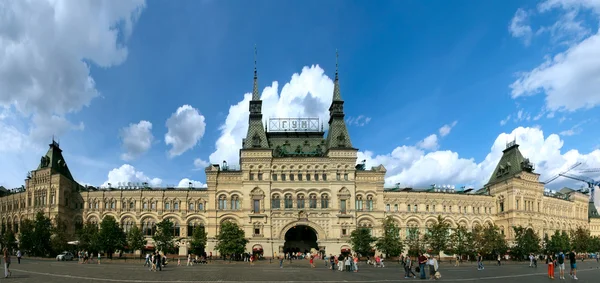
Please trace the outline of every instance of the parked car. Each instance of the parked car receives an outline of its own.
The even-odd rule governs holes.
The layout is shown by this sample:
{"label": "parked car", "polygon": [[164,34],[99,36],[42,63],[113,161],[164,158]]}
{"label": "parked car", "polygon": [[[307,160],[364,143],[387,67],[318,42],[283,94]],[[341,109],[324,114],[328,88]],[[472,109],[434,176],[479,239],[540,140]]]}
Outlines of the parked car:
{"label": "parked car", "polygon": [[59,261],[66,261],[66,260],[70,261],[74,259],[74,255],[70,252],[65,251],[60,254],[56,256],[56,260]]}

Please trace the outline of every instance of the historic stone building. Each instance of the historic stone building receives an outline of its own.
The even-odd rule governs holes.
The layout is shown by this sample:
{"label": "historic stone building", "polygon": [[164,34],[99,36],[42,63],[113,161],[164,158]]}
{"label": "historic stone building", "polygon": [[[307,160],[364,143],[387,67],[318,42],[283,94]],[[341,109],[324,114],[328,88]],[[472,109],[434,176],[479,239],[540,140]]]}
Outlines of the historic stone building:
{"label": "historic stone building", "polygon": [[344,119],[344,109],[336,70],[333,98],[330,108],[329,129],[325,134],[317,119],[272,119],[263,126],[262,107],[255,70],[248,131],[240,153],[240,168],[218,163],[205,168],[207,188],[150,188],[146,185],[133,189],[95,188],[81,186],[74,181],[57,143],[53,141],[38,168],[29,174],[22,192],[9,194],[0,188],[0,229],[18,231],[20,221],[34,216],[36,212],[42,211],[54,221],[64,223],[71,233],[84,222],[99,223],[107,214],[115,217],[126,231],[134,225],[140,226],[149,239],[148,248],[153,246],[151,238],[156,223],[169,218],[173,223],[180,255],[186,255],[189,246],[188,239],[195,226],[204,226],[208,233],[209,241],[206,251],[215,253],[215,237],[223,221],[234,221],[243,228],[249,240],[247,250],[262,252],[267,256],[290,249],[321,249],[328,253],[336,253],[349,248],[350,233],[359,227],[368,227],[376,237],[381,235],[381,222],[387,215],[396,220],[404,238],[410,226],[424,229],[441,214],[454,226],[463,225],[471,229],[479,225],[496,224],[510,241],[513,237],[511,226],[531,227],[541,235],[551,234],[556,230],[569,230],[580,226],[589,228],[594,235],[600,235],[600,218],[588,196],[572,190],[564,190],[556,194],[546,194],[532,163],[521,154],[515,142],[509,144],[485,188],[479,190],[432,187],[428,189],[384,188],[385,167],[381,165],[369,168],[357,163],[357,149],[353,147]]}

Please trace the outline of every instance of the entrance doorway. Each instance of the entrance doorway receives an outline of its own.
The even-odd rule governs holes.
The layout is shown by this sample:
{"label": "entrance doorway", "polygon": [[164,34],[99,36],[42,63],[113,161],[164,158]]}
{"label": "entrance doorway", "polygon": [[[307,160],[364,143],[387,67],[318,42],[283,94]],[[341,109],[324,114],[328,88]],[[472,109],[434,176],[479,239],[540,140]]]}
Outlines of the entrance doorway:
{"label": "entrance doorway", "polygon": [[317,235],[316,231],[312,228],[308,226],[303,225],[299,225],[293,227],[286,232],[285,237],[284,252],[286,253],[293,252],[291,253],[300,252],[305,253],[311,251],[312,248],[318,250],[317,239]]}

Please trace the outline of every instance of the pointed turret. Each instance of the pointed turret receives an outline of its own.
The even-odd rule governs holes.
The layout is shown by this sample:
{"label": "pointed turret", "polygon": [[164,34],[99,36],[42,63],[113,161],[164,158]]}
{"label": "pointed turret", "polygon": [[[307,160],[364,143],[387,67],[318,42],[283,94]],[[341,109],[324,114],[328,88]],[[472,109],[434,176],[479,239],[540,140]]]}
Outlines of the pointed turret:
{"label": "pointed turret", "polygon": [[350,138],[344,119],[345,115],[343,106],[344,102],[342,99],[339,85],[338,66],[338,54],[336,50],[336,69],[332,103],[329,109],[330,114],[329,123],[329,128],[327,138],[327,149],[338,148],[352,148],[352,144]]}
{"label": "pointed turret", "polygon": [[252,95],[252,99],[249,103],[249,123],[248,128],[247,135],[243,142],[243,148],[261,148],[268,149],[268,144],[265,129],[262,122],[262,102],[260,98],[258,87],[258,79],[257,72],[256,59],[257,51],[255,46],[254,76],[253,89]]}
{"label": "pointed turret", "polygon": [[56,173],[60,174],[66,177],[71,180],[74,180],[71,173],[62,154],[62,150],[61,150],[58,142],[53,139],[51,144],[49,144],[49,149],[45,155],[41,157],[40,163],[37,169],[38,170],[46,168],[51,168],[53,174]]}
{"label": "pointed turret", "polygon": [[505,150],[503,150],[503,154],[495,169],[488,182],[488,185],[502,181],[507,179],[521,172],[526,172],[533,173],[534,169],[533,165],[528,158],[523,157],[523,156],[519,149],[518,150],[519,146],[514,139],[514,141],[508,143]]}

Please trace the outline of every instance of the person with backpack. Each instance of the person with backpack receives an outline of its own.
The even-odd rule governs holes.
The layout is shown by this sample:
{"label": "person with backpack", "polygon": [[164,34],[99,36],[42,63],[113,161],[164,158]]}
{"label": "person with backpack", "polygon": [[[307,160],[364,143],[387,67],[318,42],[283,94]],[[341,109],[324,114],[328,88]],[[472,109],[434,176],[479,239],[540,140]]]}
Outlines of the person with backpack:
{"label": "person with backpack", "polygon": [[565,279],[564,276],[565,264],[564,266],[565,257],[564,253],[561,251],[558,256],[557,261],[557,266],[559,270],[559,279]]}
{"label": "person with backpack", "polygon": [[405,270],[405,278],[410,278],[411,273],[412,274],[412,278],[416,278],[416,274],[412,271],[412,268],[413,262],[410,256],[407,255],[405,258],[405,262],[404,266]]}

